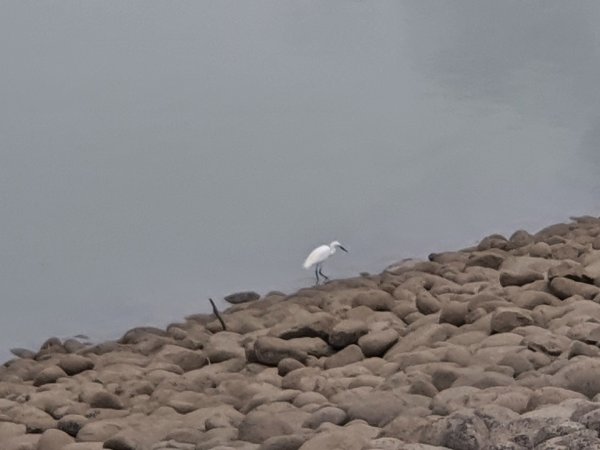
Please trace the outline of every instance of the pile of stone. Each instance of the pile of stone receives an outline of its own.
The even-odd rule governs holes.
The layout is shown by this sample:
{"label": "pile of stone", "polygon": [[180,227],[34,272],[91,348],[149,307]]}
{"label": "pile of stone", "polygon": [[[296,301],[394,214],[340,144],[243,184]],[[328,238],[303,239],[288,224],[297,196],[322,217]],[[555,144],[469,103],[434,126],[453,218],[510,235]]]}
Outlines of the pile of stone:
{"label": "pile of stone", "polygon": [[390,267],[380,274],[335,281],[288,295],[274,292],[262,297],[246,294],[229,298],[236,304],[222,314],[227,332],[213,315],[195,315],[164,329],[134,328],[118,340],[89,346],[75,340],[49,339],[39,351],[13,350],[18,357],[0,367],[0,448],[4,450],[118,450],[215,449],[274,450],[375,449],[398,450],[452,449],[457,450],[600,449],[600,219],[582,216],[567,224],[553,225],[533,235],[521,230],[506,238],[498,234],[485,238],[474,248],[430,255],[429,261],[408,261]]}

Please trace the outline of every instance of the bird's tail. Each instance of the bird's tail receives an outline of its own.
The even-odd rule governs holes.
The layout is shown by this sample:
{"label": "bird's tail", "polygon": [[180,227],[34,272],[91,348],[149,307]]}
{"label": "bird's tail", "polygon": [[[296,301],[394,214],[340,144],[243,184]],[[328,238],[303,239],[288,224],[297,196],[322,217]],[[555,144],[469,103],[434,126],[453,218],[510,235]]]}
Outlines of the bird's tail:
{"label": "bird's tail", "polygon": [[311,264],[307,261],[306,260],[303,264],[303,268],[305,269],[309,269],[311,266]]}

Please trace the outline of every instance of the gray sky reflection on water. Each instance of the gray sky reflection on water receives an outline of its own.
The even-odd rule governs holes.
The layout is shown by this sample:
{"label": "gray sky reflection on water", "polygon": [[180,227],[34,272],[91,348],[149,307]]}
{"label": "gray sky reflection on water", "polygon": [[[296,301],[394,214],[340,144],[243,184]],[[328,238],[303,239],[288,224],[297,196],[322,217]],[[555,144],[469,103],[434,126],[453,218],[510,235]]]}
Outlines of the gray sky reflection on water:
{"label": "gray sky reflection on water", "polygon": [[207,296],[218,297],[238,289],[291,290],[311,283],[311,274],[300,269],[302,260],[313,246],[338,238],[352,253],[337,255],[326,268],[334,276],[349,276],[364,270],[377,271],[397,259],[469,245],[487,233],[539,228],[574,214],[599,214],[600,119],[598,3],[530,2],[209,1],[205,2],[112,1],[60,2],[7,1],[2,4],[0,18],[0,137],[0,215],[0,270],[3,313],[0,317],[0,355],[13,346],[37,346],[46,336],[85,333],[96,338],[113,337],[135,324],[164,324],[200,310],[208,311]]}

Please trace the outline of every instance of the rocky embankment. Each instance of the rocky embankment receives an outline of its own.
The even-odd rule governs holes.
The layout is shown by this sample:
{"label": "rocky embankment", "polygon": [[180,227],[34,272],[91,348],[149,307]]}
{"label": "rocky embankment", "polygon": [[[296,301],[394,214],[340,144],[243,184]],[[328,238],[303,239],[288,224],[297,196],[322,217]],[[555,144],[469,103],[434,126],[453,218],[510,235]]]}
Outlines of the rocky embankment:
{"label": "rocky embankment", "polygon": [[476,248],[430,255],[429,261],[411,261],[392,266],[380,274],[335,281],[288,295],[273,292],[258,300],[251,296],[222,314],[228,329],[224,332],[214,315],[197,315],[162,329],[135,328],[116,341],[87,346],[75,340],[49,339],[39,351],[15,350],[19,357],[0,367],[0,449],[10,450],[244,449],[248,450],[477,449],[600,449],[600,220],[583,216],[568,224],[553,225],[533,235],[519,230],[508,239],[499,235],[487,236]]}

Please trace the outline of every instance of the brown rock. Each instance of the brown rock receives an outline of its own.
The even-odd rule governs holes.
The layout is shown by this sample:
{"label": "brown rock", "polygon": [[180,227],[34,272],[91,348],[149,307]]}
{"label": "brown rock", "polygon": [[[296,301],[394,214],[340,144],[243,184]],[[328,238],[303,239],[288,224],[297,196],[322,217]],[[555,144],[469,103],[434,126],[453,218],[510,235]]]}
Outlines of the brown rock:
{"label": "brown rock", "polygon": [[24,435],[26,432],[26,426],[23,424],[19,424],[10,422],[6,422],[2,421],[0,424],[0,442],[8,441],[8,438]]}
{"label": "brown rock", "polygon": [[363,449],[368,442],[368,438],[361,434],[359,430],[339,429],[341,430],[326,430],[318,434],[307,441],[301,446],[299,450],[321,450],[330,449],[359,450]]}
{"label": "brown rock", "polygon": [[332,402],[337,403],[338,407],[346,411],[349,420],[359,419],[366,421],[369,425],[377,427],[383,427],[397,416],[405,414],[411,414],[415,407],[427,407],[432,399],[423,396],[408,394],[399,394],[389,391],[373,391],[365,387],[341,392],[331,398]]}
{"label": "brown rock", "polygon": [[72,376],[87,370],[90,370],[94,368],[94,364],[92,360],[88,358],[79,355],[73,354],[68,354],[60,358],[58,365],[67,375]]}
{"label": "brown rock", "polygon": [[241,334],[224,331],[213,335],[210,337],[208,342],[204,349],[204,354],[212,364],[235,358],[245,358],[245,351],[241,344]]}
{"label": "brown rock", "polygon": [[534,238],[531,234],[524,230],[517,230],[510,236],[508,246],[509,249],[514,249],[524,247],[534,242]]}
{"label": "brown rock", "polygon": [[297,369],[304,367],[302,363],[295,359],[291,358],[285,358],[280,360],[277,366],[278,370],[278,373],[282,378],[290,372]]}
{"label": "brown rock", "polygon": [[38,442],[36,450],[62,450],[64,446],[75,442],[74,438],[59,430],[55,429],[50,429],[43,432]]}
{"label": "brown rock", "polygon": [[391,328],[379,331],[373,331],[360,337],[358,341],[359,346],[366,357],[382,356],[392,346],[396,343],[399,337],[399,333],[395,330]]}
{"label": "brown rock", "polygon": [[365,306],[375,311],[390,311],[394,306],[394,298],[389,293],[382,290],[371,289],[371,290],[362,291],[354,296],[352,300],[352,306],[356,307],[361,306]]}
{"label": "brown rock", "polygon": [[523,309],[511,307],[503,307],[498,309],[492,314],[491,321],[491,330],[494,332],[501,333],[510,331],[515,328],[533,324],[533,319],[529,313]]}
{"label": "brown rock", "polygon": [[302,446],[311,436],[305,433],[297,433],[292,435],[282,436],[275,436],[268,439],[260,445],[257,450],[296,450]]}
{"label": "brown rock", "polygon": [[103,442],[77,442],[75,443],[69,444],[65,446],[62,450],[102,450],[103,448]]}
{"label": "brown rock", "polygon": [[427,290],[422,290],[417,293],[416,302],[416,306],[418,311],[425,315],[434,314],[440,310],[441,306],[439,301],[431,294]]}
{"label": "brown rock", "polygon": [[260,299],[260,295],[253,291],[245,291],[231,294],[224,297],[225,301],[232,304],[238,304],[250,302],[255,301]]}
{"label": "brown rock", "polygon": [[125,408],[122,401],[115,395],[105,391],[98,391],[91,396],[90,403],[91,408],[100,408],[120,410]]}
{"label": "brown rock", "polygon": [[127,435],[120,434],[107,439],[104,443],[103,448],[115,450],[141,450],[142,447],[139,441]]}
{"label": "brown rock", "polygon": [[253,347],[257,361],[264,364],[272,366],[277,366],[280,361],[286,358],[294,359],[304,363],[308,357],[307,353],[298,349],[291,340],[286,340],[268,336],[258,337]]}
{"label": "brown rock", "polygon": [[333,327],[329,336],[329,344],[336,348],[343,348],[351,344],[355,344],[361,336],[365,335],[368,331],[368,328],[365,322],[358,320],[342,320]]}
{"label": "brown rock", "polygon": [[45,384],[55,383],[59,378],[66,377],[67,375],[60,367],[56,366],[49,366],[41,371],[34,379],[33,386],[41,386]]}
{"label": "brown rock", "polygon": [[586,299],[593,299],[596,295],[600,294],[600,288],[596,286],[575,281],[563,277],[559,277],[552,279],[549,286],[552,293],[562,300],[575,295],[579,295]]}
{"label": "brown rock", "polygon": [[503,286],[522,286],[531,283],[535,281],[544,279],[544,274],[542,273],[531,270],[521,272],[517,272],[501,271],[499,278],[500,284]]}
{"label": "brown rock", "polygon": [[313,413],[311,415],[302,425],[305,428],[317,429],[322,423],[332,423],[336,425],[341,425],[347,421],[347,415],[345,411],[337,407],[331,406],[326,406],[319,409]]}
{"label": "brown rock", "polygon": [[36,450],[37,444],[41,436],[34,434],[25,434],[27,435],[18,436],[9,438],[5,441],[2,442],[2,450]]}
{"label": "brown rock", "polygon": [[557,306],[561,304],[561,301],[555,296],[545,292],[532,290],[527,290],[516,293],[513,297],[513,300],[516,306],[522,308],[531,310],[540,305],[544,305]]}
{"label": "brown rock", "polygon": [[589,345],[577,340],[572,342],[568,352],[568,358],[570,359],[576,356],[580,356],[580,355],[593,357],[599,355],[600,351],[596,346]]}
{"label": "brown rock", "polygon": [[498,269],[505,259],[504,256],[493,251],[485,251],[481,252],[474,252],[469,258],[466,262],[466,266],[469,267],[476,266],[494,269]]}
{"label": "brown rock", "polygon": [[600,361],[594,358],[578,357],[578,360],[573,359],[570,364],[559,370],[553,377],[553,385],[584,394],[590,399],[600,392]]}
{"label": "brown rock", "polygon": [[448,323],[460,327],[466,323],[466,317],[468,313],[468,307],[467,303],[455,301],[451,301],[442,306],[439,319],[439,323]]}
{"label": "brown rock", "polygon": [[165,345],[157,355],[157,358],[167,361],[179,366],[186,372],[201,368],[208,362],[205,355],[199,351],[195,351],[173,345]]}
{"label": "brown rock", "polygon": [[545,242],[538,242],[534,244],[529,248],[529,256],[534,257],[547,258],[551,256],[552,252],[550,245]]}
{"label": "brown rock", "polygon": [[363,360],[364,356],[359,346],[353,344],[348,346],[342,350],[326,359],[325,364],[325,369],[329,369],[333,368],[340,367]]}
{"label": "brown rock", "polygon": [[58,420],[57,427],[60,430],[73,437],[76,437],[79,431],[83,426],[83,425],[90,420],[82,415],[70,414],[64,416]]}
{"label": "brown rock", "polygon": [[77,435],[77,441],[84,442],[103,442],[117,434],[122,429],[124,425],[118,424],[116,420],[99,420],[97,421],[92,421],[85,424],[80,430]]}
{"label": "brown rock", "polygon": [[275,413],[264,412],[254,410],[247,414],[239,426],[239,439],[245,441],[259,444],[275,436],[279,436],[291,434],[295,431],[295,427],[279,415]]}

